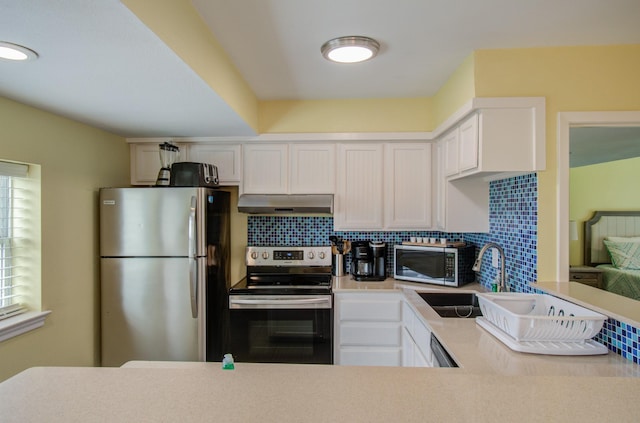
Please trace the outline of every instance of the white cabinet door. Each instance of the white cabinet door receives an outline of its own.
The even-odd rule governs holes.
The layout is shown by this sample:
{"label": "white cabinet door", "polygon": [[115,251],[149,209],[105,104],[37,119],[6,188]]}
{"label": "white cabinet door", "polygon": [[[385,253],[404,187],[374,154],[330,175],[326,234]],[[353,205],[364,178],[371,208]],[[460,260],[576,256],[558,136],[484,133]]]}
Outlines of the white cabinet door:
{"label": "white cabinet door", "polygon": [[237,185],[241,180],[241,144],[191,144],[188,148],[190,161],[213,164],[218,168],[220,184],[228,184]]}
{"label": "white cabinet door", "polygon": [[415,229],[426,229],[431,227],[432,203],[432,195],[431,144],[427,143],[385,143],[384,165],[385,193],[384,198],[385,210],[384,219],[385,223],[384,228],[400,230]]}
{"label": "white cabinet door", "polygon": [[459,152],[458,171],[461,172],[478,168],[479,135],[478,129],[479,119],[477,114],[474,114],[461,123],[459,127]]}
{"label": "white cabinet door", "polygon": [[449,133],[441,138],[448,148],[451,143],[451,147],[446,153],[446,174],[450,180],[475,175],[479,175],[497,179],[544,169],[544,135],[540,132],[542,124],[538,121],[545,115],[537,108],[542,106],[529,106],[523,107],[503,107],[478,109],[456,126],[459,136],[458,142],[457,169],[455,168],[453,140],[449,143]]}
{"label": "white cabinet door", "polygon": [[295,143],[290,145],[290,192],[304,194],[333,194],[335,191],[336,169],[335,144],[311,144]]}
{"label": "white cabinet door", "polygon": [[365,293],[358,292],[354,293],[334,293],[334,364],[343,365],[361,365],[400,366],[402,362],[402,344],[403,340],[402,313],[402,295],[398,292],[387,292]]}
{"label": "white cabinet door", "polygon": [[[161,166],[159,151],[159,143],[144,143],[136,144],[132,143],[130,146],[130,169],[131,185],[155,185]],[[186,161],[188,156],[186,144],[176,144],[180,149],[180,154],[176,161]]]}
{"label": "white cabinet door", "polygon": [[243,163],[243,193],[271,194],[284,194],[288,192],[288,144],[248,144],[244,146]]}
{"label": "white cabinet door", "polygon": [[454,175],[459,172],[459,132],[457,127],[444,136],[440,142],[444,145],[444,172],[446,176]]}
{"label": "white cabinet door", "polygon": [[334,230],[356,230],[360,229],[381,230],[384,224],[383,219],[383,144],[355,144],[338,144],[337,159],[337,187],[335,199],[336,205],[336,211],[334,215]]}

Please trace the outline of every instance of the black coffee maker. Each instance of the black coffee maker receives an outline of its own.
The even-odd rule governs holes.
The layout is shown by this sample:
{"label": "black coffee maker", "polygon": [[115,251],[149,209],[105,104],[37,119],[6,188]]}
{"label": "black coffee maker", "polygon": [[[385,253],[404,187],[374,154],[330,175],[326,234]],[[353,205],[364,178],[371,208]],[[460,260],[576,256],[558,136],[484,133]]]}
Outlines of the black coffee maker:
{"label": "black coffee maker", "polygon": [[374,242],[368,240],[364,241],[352,241],[351,246],[352,261],[350,267],[351,273],[356,281],[382,281],[386,279],[386,244],[383,242]]}

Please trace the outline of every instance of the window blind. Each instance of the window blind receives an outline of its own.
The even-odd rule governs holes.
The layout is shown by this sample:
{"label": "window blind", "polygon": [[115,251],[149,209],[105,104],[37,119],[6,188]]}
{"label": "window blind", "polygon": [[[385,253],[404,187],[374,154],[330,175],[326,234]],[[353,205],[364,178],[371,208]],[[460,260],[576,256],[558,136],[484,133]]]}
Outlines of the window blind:
{"label": "window blind", "polygon": [[28,166],[23,164],[4,162],[0,161],[0,320],[26,311],[26,307],[20,302],[20,290],[21,266],[25,259],[21,254],[24,250],[20,243],[20,239],[27,225],[28,206],[19,180],[27,177]]}

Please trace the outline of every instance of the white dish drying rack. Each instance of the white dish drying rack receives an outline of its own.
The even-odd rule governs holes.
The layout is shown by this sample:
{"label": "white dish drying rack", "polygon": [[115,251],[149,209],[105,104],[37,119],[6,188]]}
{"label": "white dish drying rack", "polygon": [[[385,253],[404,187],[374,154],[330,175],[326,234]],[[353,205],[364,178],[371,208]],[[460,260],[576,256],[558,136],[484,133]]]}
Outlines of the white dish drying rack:
{"label": "white dish drying rack", "polygon": [[476,318],[477,324],[488,331],[510,348],[516,351],[541,354],[562,355],[581,355],[606,354],[609,350],[603,345],[590,339],[600,331],[607,316],[549,295],[518,293],[479,293],[477,295],[483,316]]}

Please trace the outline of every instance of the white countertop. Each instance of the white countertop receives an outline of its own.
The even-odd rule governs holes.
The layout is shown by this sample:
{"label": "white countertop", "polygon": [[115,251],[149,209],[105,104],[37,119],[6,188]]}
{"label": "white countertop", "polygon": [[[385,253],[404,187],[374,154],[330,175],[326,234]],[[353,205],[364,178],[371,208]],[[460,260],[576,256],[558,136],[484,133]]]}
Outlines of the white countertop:
{"label": "white countertop", "polygon": [[[0,384],[0,422],[141,422],[178,421],[182,423],[209,421],[242,422],[425,422],[598,422],[602,421],[637,422],[640,415],[640,377],[640,367],[615,354],[579,357],[534,355],[511,351],[471,319],[447,319],[439,317],[414,291],[443,289],[394,281],[359,283],[353,285],[346,277],[336,281],[336,292],[374,291],[383,292],[390,290],[402,292],[458,363],[460,368],[359,367],[343,366],[237,363],[235,370],[221,370],[221,363],[131,362],[120,368],[45,367],[28,369]],[[483,290],[479,286],[469,285],[457,290]]]}
{"label": "white countertop", "polygon": [[166,364],[170,367],[146,366],[142,362],[138,367],[108,368],[35,368],[29,369],[0,384],[0,420],[4,422],[181,422],[426,422],[599,422],[603,421],[636,422],[640,412],[640,378],[611,378],[544,376],[517,378],[505,376],[468,374],[451,369],[262,364],[239,363],[234,370],[221,370],[220,363]]}

